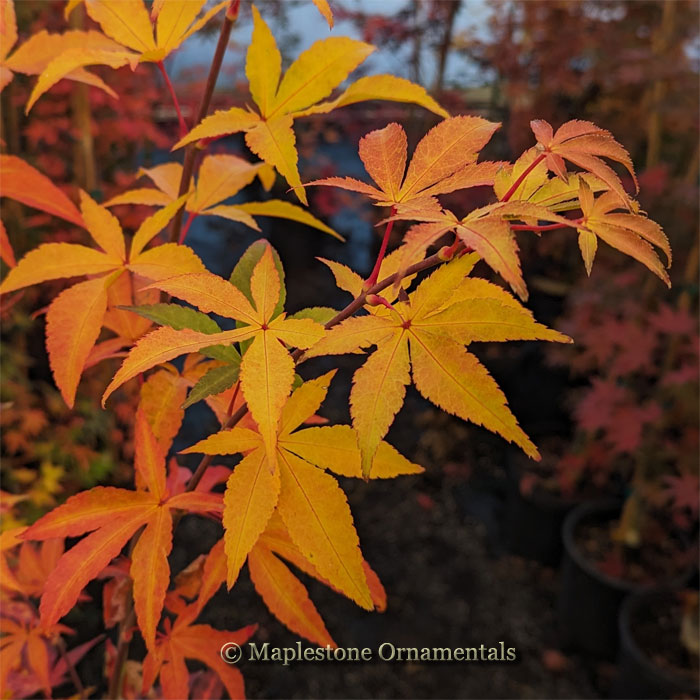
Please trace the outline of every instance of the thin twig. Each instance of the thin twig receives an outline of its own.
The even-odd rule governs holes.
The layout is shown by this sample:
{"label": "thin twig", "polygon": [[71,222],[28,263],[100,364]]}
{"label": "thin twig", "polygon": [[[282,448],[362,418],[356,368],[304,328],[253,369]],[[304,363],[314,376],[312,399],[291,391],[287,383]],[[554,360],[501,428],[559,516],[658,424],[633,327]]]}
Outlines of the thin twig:
{"label": "thin twig", "polygon": [[[207,115],[226,49],[229,41],[231,30],[238,16],[240,0],[231,0],[224,19],[213,59],[210,68],[195,124],[199,124]],[[197,147],[196,143],[191,143],[185,149],[182,174],[179,187],[178,197],[184,195],[188,190],[193,171]],[[179,240],[184,208],[184,204],[178,211],[174,217],[170,234],[170,241],[175,242]]]}
{"label": "thin twig", "polygon": [[188,133],[188,128],[181,111],[181,108],[175,90],[164,65],[163,61],[158,61],[156,64],[158,67],[164,80],[172,99],[177,115],[179,124],[180,138],[182,138]]}
{"label": "thin twig", "polygon": [[85,697],[85,689],[74,665],[68,654],[65,643],[62,637],[57,638],[55,645],[58,649],[60,655],[65,663],[72,682],[77,692],[78,696],[81,700]]}

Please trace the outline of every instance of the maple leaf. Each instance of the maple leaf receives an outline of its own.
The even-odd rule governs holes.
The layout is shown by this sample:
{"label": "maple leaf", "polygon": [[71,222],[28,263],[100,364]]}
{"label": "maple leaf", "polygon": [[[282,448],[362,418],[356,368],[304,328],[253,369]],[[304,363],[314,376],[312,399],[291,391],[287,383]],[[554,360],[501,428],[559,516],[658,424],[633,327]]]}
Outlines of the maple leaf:
{"label": "maple leaf", "polygon": [[439,268],[408,296],[408,301],[395,303],[392,310],[385,309],[379,314],[349,318],[335,327],[306,353],[306,357],[353,352],[376,344],[377,349],[354,375],[350,399],[351,415],[362,455],[362,474],[371,475],[372,458],[403,402],[412,371],[413,381],[421,394],[442,409],[498,433],[510,442],[517,443],[530,457],[539,458],[538,452],[507,407],[505,398],[498,386],[473,354],[466,351],[463,346],[474,341],[496,341],[538,339],[560,342],[571,342],[569,338],[535,322],[531,314],[503,289],[484,280],[465,277],[475,262],[472,256],[465,256]]}
{"label": "maple leaf", "polygon": [[178,433],[184,417],[184,411],[183,404],[187,396],[188,382],[172,367],[167,367],[154,373],[141,385],[139,405],[147,419],[156,440],[160,445],[162,450],[166,453],[170,450],[174,438]]}
{"label": "maple leaf", "polygon": [[621,207],[617,193],[607,192],[596,198],[585,180],[580,180],[579,199],[583,217],[577,227],[579,234],[579,244],[587,272],[590,274],[597,247],[598,238],[640,262],[657,275],[670,287],[670,279],[652,245],[659,247],[667,256],[667,267],[671,264],[671,250],[668,240],[661,227],[655,222],[642,215],[614,211]]}
{"label": "maple leaf", "polygon": [[39,597],[44,587],[46,580],[55,567],[58,560],[64,552],[64,539],[60,537],[40,543],[41,545],[17,539],[21,543],[18,550],[16,567],[12,567],[12,578],[17,585],[15,588],[27,597]]}
{"label": "maple leaf", "polygon": [[46,697],[51,697],[52,675],[49,654],[49,640],[51,636],[73,631],[62,625],[54,625],[48,630],[40,628],[33,612],[27,611],[23,619],[16,620],[11,618],[5,613],[0,619],[0,687],[5,695],[10,688],[9,677],[14,670],[26,671],[28,668],[36,677]]}
{"label": "maple leaf", "polygon": [[51,626],[72,608],[85,585],[99,574],[111,560],[117,556],[130,537],[141,527],[146,526],[133,551],[130,575],[133,581],[134,604],[138,623],[149,649],[155,642],[156,627],[159,621],[170,576],[167,558],[172,545],[172,509],[198,513],[216,513],[222,510],[221,496],[196,490],[192,492],[170,493],[166,485],[165,455],[156,441],[144,411],[138,411],[136,417],[135,458],[134,466],[137,476],[137,491],[111,487],[96,487],[71,497],[63,504],[41,518],[23,533],[22,539],[43,540],[58,537],[74,537],[91,532],[62,556],[46,582],[40,605],[42,626]]}
{"label": "maple leaf", "polygon": [[100,26],[104,34],[112,40],[109,45],[81,45],[65,49],[49,63],[39,76],[25,108],[27,114],[38,98],[64,77],[78,69],[91,65],[106,65],[116,69],[129,64],[134,71],[139,62],[161,62],[190,36],[203,26],[227,5],[228,0],[220,1],[199,17],[206,0],[168,0],[157,15],[155,30],[143,0],[84,0],[88,15]]}
{"label": "maple leaf", "polygon": [[283,77],[281,73],[281,56],[274,37],[257,9],[253,4],[253,32],[246,59],[246,72],[252,98],[259,111],[237,107],[215,113],[207,117],[176,144],[175,148],[197,141],[245,131],[248,148],[283,175],[302,203],[307,204],[297,167],[298,157],[292,124],[296,118],[314,113],[322,113],[341,106],[367,100],[378,99],[416,103],[442,116],[448,115],[421,87],[407,81],[384,75],[367,77],[351,86],[336,101],[318,105],[314,104],[327,97],[361,63],[375,50],[370,44],[345,37],[333,37],[317,41],[291,64]]}
{"label": "maple leaf", "polygon": [[[0,7],[0,93],[13,78],[14,72],[29,75],[38,75],[46,68],[49,62],[62,53],[70,49],[80,48],[84,50],[117,50],[121,48],[118,44],[99,32],[73,30],[60,34],[52,34],[44,30],[35,33],[9,56],[18,38],[15,13],[13,0],[2,0]],[[97,87],[116,98],[116,93],[97,76],[80,67],[65,73],[64,78]]]}
{"label": "maple leaf", "polygon": [[[51,687],[56,688],[70,681],[70,669],[75,668],[88,651],[104,638],[100,635],[67,651],[65,657],[51,645],[47,645],[47,659],[49,664],[48,679]],[[9,691],[11,697],[23,698],[35,696],[42,692],[43,681],[38,674],[27,675],[28,664],[26,659],[22,658],[17,669],[9,671],[5,687],[0,680],[0,686]],[[25,652],[29,652],[29,644]]]}
{"label": "maple leaf", "polygon": [[576,226],[572,221],[540,205],[523,201],[498,202],[473,210],[460,221],[451,211],[442,209],[437,200],[432,199],[427,202],[419,201],[417,207],[410,204],[398,204],[395,215],[389,218],[396,220],[405,219],[424,222],[409,229],[404,239],[407,259],[411,259],[420,254],[447,232],[453,231],[466,247],[477,252],[491,268],[503,277],[523,300],[528,299],[528,291],[522,276],[517,240],[511,226],[518,220],[542,219],[566,226]]}
{"label": "maple leaf", "polygon": [[417,201],[416,208],[431,207],[430,197],[480,185],[492,185],[497,172],[502,164],[491,162],[476,163],[478,152],[483,148],[500,125],[479,117],[458,116],[445,119],[429,131],[417,145],[407,170],[407,138],[402,125],[393,122],[382,129],[370,132],[359,141],[359,155],[377,187],[349,177],[332,177],[308,182],[305,186],[318,185],[333,186],[367,195],[379,206],[392,206]]}
{"label": "maple leaf", "polygon": [[332,29],[334,24],[334,20],[332,11],[329,4],[327,0],[312,0],[314,4],[320,13],[326,20],[330,29]]}
{"label": "maple leaf", "polygon": [[633,179],[637,190],[638,186],[633,164],[628,152],[615,140],[611,133],[587,121],[574,120],[565,123],[554,133],[550,124],[543,120],[532,120],[530,124],[547,167],[563,180],[568,180],[564,159],[598,177],[616,194],[621,202],[631,208],[629,198],[618,175],[600,157],[604,157],[622,164],[626,168]]}
{"label": "maple leaf", "polygon": [[[248,555],[248,563],[251,579],[257,591],[270,611],[293,632],[318,645],[336,647],[335,643],[329,634],[321,617],[310,598],[305,587],[289,568],[286,562],[290,562],[298,569],[332,587],[331,583],[322,577],[312,563],[293,542],[279,513],[274,511],[265,529]],[[227,579],[227,561],[223,537],[210,551],[199,572],[198,591],[196,605],[200,611]],[[381,611],[386,608],[386,594],[378,578],[367,562],[363,561],[367,582],[376,609]]]}
{"label": "maple leaf", "polygon": [[513,165],[504,164],[497,173],[494,182],[494,191],[499,200],[503,200],[505,196],[528,168],[532,168],[516,187],[510,197],[510,201],[525,201],[545,207],[554,212],[562,212],[580,208],[579,199],[580,179],[584,180],[593,192],[608,190],[608,185],[597,177],[589,173],[567,173],[565,178],[548,176],[547,163],[543,160],[533,164],[540,154],[537,148],[531,148],[524,152]]}
{"label": "maple leaf", "polygon": [[47,177],[18,157],[4,154],[0,154],[0,170],[3,176],[3,184],[0,196],[8,197],[34,208],[42,210],[80,226],[85,226],[81,213],[67,196]]}
{"label": "maple leaf", "polygon": [[664,491],[672,502],[674,507],[680,510],[681,509],[687,508],[693,517],[697,517],[700,509],[698,493],[700,492],[700,482],[696,474],[684,474],[679,476],[668,475],[663,478],[665,488]]}
{"label": "maple leaf", "polygon": [[163,697],[178,700],[190,697],[189,682],[190,675],[185,663],[186,658],[196,660],[211,668],[220,678],[232,700],[245,698],[243,676],[238,669],[224,662],[221,656],[221,651],[224,646],[231,643],[242,645],[256,632],[257,625],[250,625],[235,631],[218,630],[206,624],[192,624],[198,612],[195,606],[190,606],[179,614],[174,623],[165,618],[165,633],[159,636],[154,649],[150,649],[143,662],[143,679],[142,694],[146,696],[159,674]]}
{"label": "maple leaf", "polygon": [[185,199],[180,198],[144,221],[134,235],[128,256],[123,231],[118,221],[108,210],[91,199],[85,192],[81,192],[81,221],[101,250],[70,243],[46,243],[31,251],[11,270],[0,286],[0,295],[49,280],[89,275],[91,279],[78,283],[59,294],[47,308],[47,348],[55,381],[68,406],[73,407],[78,382],[103,325],[130,339],[139,337],[150,324],[133,323],[133,315],[114,307],[131,304],[143,283],[142,279],[155,280],[174,275],[204,270],[204,265],[189,247],[172,244],[166,244],[144,251],[145,246],[168,224]]}
{"label": "maple leaf", "polygon": [[[333,371],[316,379],[305,382],[291,396],[282,410],[274,457],[270,453],[260,432],[235,427],[212,435],[187,449],[183,453],[226,454],[245,453],[229,478],[224,499],[224,539],[227,558],[227,584],[229,588],[234,584],[246,559],[268,525],[276,509],[292,541],[317,572],[336,589],[366,609],[373,609],[372,595],[369,590],[358,538],[346,498],[336,481],[326,470],[346,476],[362,477],[361,460],[355,432],[348,426],[328,426],[297,429],[324,401]],[[389,445],[380,441],[374,461],[374,477],[391,478],[400,474],[419,473],[421,468],[409,462]]]}
{"label": "maple leaf", "polygon": [[[325,232],[339,239],[344,240],[339,234],[302,208],[291,203],[275,199],[262,202],[251,202],[232,204],[220,204],[235,195],[258,175],[263,163],[251,163],[235,155],[207,155],[200,166],[197,181],[188,198],[185,208],[192,216],[211,215],[242,223],[257,231],[261,231],[253,216],[267,216],[283,218],[300,222]],[[146,175],[155,183],[157,188],[140,188],[122,193],[104,204],[108,207],[123,204],[136,204],[165,206],[177,199],[182,172],[182,165],[177,163],[166,163],[150,169],[141,169],[138,175]]]}
{"label": "maple leaf", "polygon": [[283,406],[291,390],[294,377],[294,361],[285,345],[306,349],[323,336],[324,328],[310,319],[288,319],[278,308],[283,285],[269,244],[265,244],[264,252],[252,271],[249,282],[252,301],[237,287],[217,276],[207,272],[177,276],[155,283],[154,287],[195,306],[206,313],[214,313],[246,324],[235,330],[209,334],[184,329],[179,331],[164,326],[141,339],[131,351],[103,395],[103,405],[109,395],[125,381],[158,364],[183,354],[195,352],[208,346],[252,340],[241,360],[240,375],[241,389],[252,415],[263,435],[270,454],[274,454],[278,420]]}

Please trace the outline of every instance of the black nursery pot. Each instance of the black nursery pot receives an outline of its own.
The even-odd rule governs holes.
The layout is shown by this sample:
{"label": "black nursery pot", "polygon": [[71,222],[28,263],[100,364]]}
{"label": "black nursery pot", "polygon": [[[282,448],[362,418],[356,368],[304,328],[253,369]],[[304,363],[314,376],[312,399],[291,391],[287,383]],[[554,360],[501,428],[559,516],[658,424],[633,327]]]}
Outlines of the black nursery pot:
{"label": "black nursery pot", "polygon": [[619,619],[620,649],[618,657],[618,673],[611,690],[611,697],[622,699],[637,698],[641,700],[684,696],[695,697],[698,692],[700,678],[684,675],[658,666],[639,645],[634,633],[635,622],[640,614],[652,615],[658,619],[666,611],[670,608],[675,594],[671,589],[651,589],[630,595],[624,602],[621,609]]}
{"label": "black nursery pot", "polygon": [[[645,590],[650,586],[613,578],[600,571],[581,552],[575,540],[575,533],[582,523],[608,522],[618,517],[621,509],[621,501],[607,500],[581,504],[572,510],[566,518],[562,530],[562,535],[565,553],[563,562],[561,584],[558,602],[558,619],[560,640],[564,648],[583,651],[589,654],[603,659],[614,660],[619,646],[618,615],[623,600],[628,594]],[[659,582],[673,586],[681,586],[688,578],[690,571],[678,577],[677,581]]]}
{"label": "black nursery pot", "polygon": [[510,553],[537,561],[548,566],[557,566],[561,560],[563,549],[561,531],[564,520],[570,511],[582,501],[578,499],[568,499],[553,493],[534,490],[528,495],[521,494],[518,475],[512,475],[510,480],[506,504],[506,514],[504,528],[506,545]]}

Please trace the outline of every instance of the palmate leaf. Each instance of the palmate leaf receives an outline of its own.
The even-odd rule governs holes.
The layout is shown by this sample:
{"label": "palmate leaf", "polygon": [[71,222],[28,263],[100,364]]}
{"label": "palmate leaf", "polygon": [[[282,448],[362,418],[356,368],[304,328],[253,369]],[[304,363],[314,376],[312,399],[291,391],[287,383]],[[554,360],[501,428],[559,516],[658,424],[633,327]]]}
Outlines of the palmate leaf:
{"label": "palmate leaf", "polygon": [[51,625],[72,609],[85,585],[99,574],[109,562],[118,555],[130,537],[144,524],[147,528],[132,554],[131,575],[134,582],[134,600],[138,623],[147,644],[152,649],[170,576],[167,558],[172,542],[171,508],[197,512],[220,512],[222,508],[221,496],[206,493],[184,494],[165,494],[165,456],[162,448],[156,441],[145,412],[140,410],[136,415],[135,467],[139,488],[135,491],[111,487],[98,487],[75,495],[40,519],[23,533],[22,540],[40,540],[91,533],[63,555],[47,580],[40,607],[42,625]]}
{"label": "palmate leaf", "polygon": [[516,221],[543,220],[567,226],[575,225],[572,221],[540,205],[523,201],[500,202],[476,209],[460,220],[449,210],[444,210],[433,198],[429,203],[419,202],[418,206],[399,204],[392,219],[404,219],[424,222],[422,226],[412,228],[407,234],[407,248],[411,256],[420,254],[447,232],[452,231],[461,239],[468,248],[477,252],[491,268],[503,277],[524,301],[529,295],[523,277],[519,258],[517,241],[510,225]]}
{"label": "palmate leaf", "polygon": [[308,182],[305,186],[316,185],[333,186],[368,195],[379,206],[393,206],[415,202],[414,207],[433,206],[430,197],[469,187],[492,184],[501,164],[492,162],[476,163],[478,152],[483,148],[500,125],[478,117],[459,116],[445,119],[427,133],[418,144],[406,172],[407,140],[403,127],[395,122],[382,129],[371,132],[362,138],[359,145],[359,155],[377,187],[349,178],[334,177]]}
{"label": "palmate leaf", "polygon": [[[242,223],[255,230],[260,231],[255,216],[281,218],[296,221],[325,232],[340,240],[344,240],[338,233],[304,209],[289,202],[274,199],[263,202],[252,202],[225,205],[221,203],[237,194],[267,167],[263,162],[251,163],[235,155],[218,154],[206,156],[203,160],[196,179],[192,184],[185,208],[190,214],[198,216],[217,216]],[[182,173],[182,165],[178,163],[165,163],[152,168],[139,170],[139,175],[145,175],[153,181],[157,188],[136,188],[115,196],[104,204],[108,207],[126,204],[139,204],[153,206],[166,206],[176,200]]]}
{"label": "palmate leaf", "polygon": [[189,673],[185,662],[186,658],[198,661],[212,669],[219,676],[231,700],[241,700],[245,697],[243,676],[239,670],[222,659],[221,651],[225,644],[234,643],[243,646],[255,632],[258,626],[252,625],[233,631],[219,630],[205,624],[193,624],[198,612],[193,605],[182,610],[172,625],[166,619],[166,630],[157,641],[156,646],[149,650],[143,664],[143,682],[141,690],[144,697],[148,695],[155,680],[159,675],[163,697],[177,699],[189,697]]}
{"label": "palmate leaf", "polygon": [[[45,69],[50,61],[65,51],[76,48],[89,49],[120,50],[121,46],[96,30],[84,31],[73,30],[60,34],[52,34],[44,30],[36,32],[9,55],[18,39],[14,4],[13,0],[3,0],[1,8],[0,27],[0,92],[13,78],[13,73],[20,73],[30,75],[37,75]],[[65,78],[100,88],[112,96],[117,96],[99,77],[81,68],[66,73]]]}
{"label": "palmate leaf", "polygon": [[154,286],[197,307],[204,312],[216,314],[248,324],[236,330],[208,335],[187,330],[176,331],[165,326],[144,337],[132,350],[104,393],[103,402],[122,383],[148,369],[183,354],[195,352],[207,346],[252,340],[241,361],[241,389],[252,414],[264,437],[268,455],[273,455],[279,417],[294,380],[294,362],[285,345],[305,349],[314,344],[323,334],[323,327],[313,321],[305,319],[288,319],[282,314],[275,316],[282,286],[271,247],[266,243],[264,251],[254,268],[250,280],[250,293],[254,304],[234,285],[210,273],[178,276],[158,282]]}
{"label": "palmate leaf", "polygon": [[616,211],[622,208],[617,194],[609,191],[596,198],[586,182],[581,180],[579,186],[579,199],[584,218],[576,225],[579,232],[579,243],[587,272],[590,273],[597,248],[598,237],[611,246],[636,259],[653,272],[670,287],[671,283],[665,268],[652,246],[660,248],[666,255],[668,268],[671,264],[672,255],[669,242],[661,227],[655,222],[642,215]]}
{"label": "palmate leaf", "polygon": [[483,340],[494,341],[540,339],[558,342],[571,342],[568,338],[535,322],[531,314],[504,291],[484,281],[464,277],[475,263],[469,255],[438,268],[409,296],[407,302],[394,302],[393,311],[384,310],[381,315],[360,316],[347,319],[333,329],[306,353],[307,357],[351,352],[374,345],[378,348],[355,374],[350,398],[352,418],[362,456],[362,474],[370,477],[377,449],[402,404],[411,369],[416,386],[423,396],[448,412],[487,428],[517,444],[531,457],[538,458],[537,449],[521,429],[507,407],[504,395],[476,357],[463,348],[466,343]]}
{"label": "palmate leaf", "polygon": [[[237,427],[214,434],[187,449],[184,453],[227,454],[244,453],[245,457],[235,468],[227,486],[224,519],[228,585],[235,583],[242,566],[276,511],[295,546],[319,576],[339,591],[367,609],[373,608],[373,597],[369,588],[357,537],[347,502],[335,479],[323,470],[339,470],[342,475],[361,477],[360,458],[356,434],[347,426],[332,426],[319,433],[319,428],[297,429],[315,413],[324,399],[334,371],[313,380],[305,382],[292,395],[282,410],[275,459],[270,461],[261,433]],[[412,464],[387,445],[377,454],[378,472],[383,477],[421,472],[421,468]]]}
{"label": "palmate leaf", "polygon": [[[77,42],[57,47],[61,49],[42,71],[24,110],[29,111],[39,97],[60,80],[71,75],[89,65],[106,65],[116,69],[129,64],[134,70],[139,62],[160,62],[224,8],[229,0],[220,1],[200,16],[206,0],[168,0],[157,15],[155,31],[143,0],[84,0],[88,16],[101,27],[106,45],[100,42]],[[74,3],[69,6],[70,11],[78,3]]]}
{"label": "palmate leaf", "polygon": [[[141,335],[149,324],[132,322],[120,307],[133,305],[141,295],[139,279],[156,280],[178,274],[204,271],[204,265],[189,247],[168,243],[153,249],[143,249],[169,223],[184,199],[177,200],[143,221],[134,235],[128,256],[123,231],[119,222],[106,208],[98,204],[85,192],[81,192],[80,211],[71,212],[72,203],[66,197],[57,199],[62,217],[76,219],[85,227],[101,250],[70,243],[46,243],[31,251],[12,268],[0,286],[0,295],[46,281],[88,275],[95,278],[77,284],[61,293],[50,305],[47,317],[47,348],[54,379],[67,405],[73,407],[78,382],[103,326],[129,341]],[[51,190],[41,193],[42,182],[38,180],[36,192],[24,195],[24,201],[43,207],[43,197],[52,197]],[[30,186],[35,181],[24,178],[28,171],[12,161],[11,166],[20,173],[19,182]]]}
{"label": "palmate leaf", "polygon": [[550,124],[543,120],[533,120],[530,125],[538,142],[538,146],[545,154],[545,162],[549,169],[565,181],[567,177],[564,159],[600,178],[617,196],[622,202],[631,208],[630,200],[622,185],[620,178],[601,158],[604,157],[619,163],[625,167],[632,178],[638,190],[638,185],[633,164],[628,152],[614,139],[611,133],[587,121],[574,120],[565,123],[554,133]]}
{"label": "palmate leaf", "polygon": [[292,127],[294,119],[314,112],[314,104],[319,114],[355,102],[376,99],[387,99],[416,103],[444,117],[448,115],[420,86],[388,76],[374,76],[360,80],[353,91],[353,84],[335,101],[316,104],[327,97],[361,63],[374,51],[374,46],[345,37],[332,37],[316,42],[293,62],[283,76],[281,70],[281,56],[273,35],[257,9],[253,6],[253,32],[246,59],[246,70],[252,98],[259,111],[236,107],[208,116],[175,146],[179,147],[206,138],[213,138],[244,131],[248,147],[267,163],[275,167],[286,180],[303,203],[307,202],[298,171],[298,156]]}

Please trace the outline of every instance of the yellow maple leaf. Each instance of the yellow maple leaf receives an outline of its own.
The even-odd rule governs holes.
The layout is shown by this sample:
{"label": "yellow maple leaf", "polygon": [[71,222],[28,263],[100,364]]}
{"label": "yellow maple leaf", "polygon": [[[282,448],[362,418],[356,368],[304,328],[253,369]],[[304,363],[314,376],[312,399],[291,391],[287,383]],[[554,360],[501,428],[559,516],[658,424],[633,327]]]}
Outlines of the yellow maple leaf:
{"label": "yellow maple leaf", "polygon": [[[228,0],[223,0],[199,16],[207,0],[170,0],[163,4],[156,18],[155,31],[148,11],[143,0],[83,0],[88,14],[100,27],[108,44],[87,45],[79,42],[64,46],[62,51],[51,60],[41,72],[25,108],[27,114],[38,98],[61,79],[91,65],[106,65],[116,69],[129,64],[133,71],[139,63],[146,62],[160,63],[190,36],[197,31],[227,5]],[[66,8],[69,13],[78,3],[73,2]]]}
{"label": "yellow maple leaf", "polygon": [[[224,501],[225,550],[228,562],[228,587],[232,586],[248,556],[275,512],[279,514],[293,542],[313,568],[333,586],[367,610],[375,607],[367,583],[359,542],[345,496],[334,478],[325,469],[344,476],[362,477],[361,460],[355,431],[348,426],[329,426],[298,429],[300,425],[316,412],[325,398],[334,370],[316,379],[305,382],[291,396],[282,410],[276,444],[276,457],[271,465],[263,436],[257,432],[237,427],[214,434],[187,449],[184,453],[225,454],[245,453],[229,480]],[[405,459],[387,443],[380,442],[374,460],[375,478],[389,478],[402,474],[419,473],[422,469]]]}
{"label": "yellow maple leaf", "polygon": [[206,138],[214,138],[242,131],[246,133],[246,142],[253,152],[281,173],[303,203],[307,203],[297,168],[298,158],[294,133],[292,127],[294,119],[309,114],[326,112],[338,107],[366,100],[381,99],[416,103],[442,116],[448,115],[420,86],[391,76],[370,76],[358,81],[359,88],[350,87],[334,101],[317,104],[328,96],[361,63],[374,51],[374,47],[367,43],[345,37],[333,37],[318,41],[300,55],[282,76],[281,69],[281,56],[274,37],[257,9],[253,4],[253,32],[247,55],[246,70],[252,98],[259,111],[237,107],[208,116],[176,144],[176,148]]}
{"label": "yellow maple leaf", "polygon": [[352,317],[340,323],[306,353],[307,357],[353,352],[376,344],[377,349],[354,375],[350,398],[351,414],[362,456],[362,470],[365,475],[371,475],[372,461],[377,448],[403,403],[410,376],[422,395],[444,410],[495,432],[518,445],[531,457],[538,458],[537,449],[519,426],[507,406],[505,397],[495,382],[474,355],[463,349],[470,342],[540,339],[558,342],[571,342],[567,337],[536,322],[530,313],[505,291],[485,281],[466,277],[474,263],[474,256],[465,256],[441,267],[419,285],[406,302],[395,302],[392,310],[385,309],[382,314]]}

